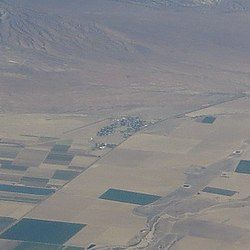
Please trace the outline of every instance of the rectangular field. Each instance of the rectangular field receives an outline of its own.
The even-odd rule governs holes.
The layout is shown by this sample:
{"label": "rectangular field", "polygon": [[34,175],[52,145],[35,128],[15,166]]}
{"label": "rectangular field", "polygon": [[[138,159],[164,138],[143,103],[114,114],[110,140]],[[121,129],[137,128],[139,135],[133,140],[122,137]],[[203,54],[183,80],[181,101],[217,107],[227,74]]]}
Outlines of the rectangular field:
{"label": "rectangular field", "polygon": [[250,161],[246,160],[241,160],[238,165],[235,171],[235,172],[240,173],[246,174],[250,174]]}
{"label": "rectangular field", "polygon": [[42,188],[33,187],[23,186],[12,185],[4,184],[0,184],[0,191],[6,192],[17,193],[27,194],[40,195],[49,195],[54,193],[55,191],[54,189]]}
{"label": "rectangular field", "polygon": [[236,193],[237,193],[236,191],[225,189],[210,187],[206,187],[201,191],[205,192],[215,194],[227,196],[232,196]]}
{"label": "rectangular field", "polygon": [[114,201],[128,203],[140,205],[146,205],[156,201],[162,197],[154,195],[139,193],[128,191],[116,189],[109,189],[103,194],[98,198],[108,200]]}
{"label": "rectangular field", "polygon": [[39,220],[24,218],[1,235],[0,237],[4,239],[18,240],[32,242],[38,242],[52,244],[62,244],[69,240],[73,236],[82,229],[86,225],[82,224],[70,223],[55,221],[51,221]]}
{"label": "rectangular field", "polygon": [[57,153],[49,153],[49,154],[45,160],[44,163],[51,164],[66,165],[70,164],[70,163],[74,157],[74,155],[73,154],[65,153],[61,154]]}
{"label": "rectangular field", "polygon": [[8,146],[4,145],[0,145],[0,157],[9,158],[14,159],[18,154],[22,148],[18,147]]}

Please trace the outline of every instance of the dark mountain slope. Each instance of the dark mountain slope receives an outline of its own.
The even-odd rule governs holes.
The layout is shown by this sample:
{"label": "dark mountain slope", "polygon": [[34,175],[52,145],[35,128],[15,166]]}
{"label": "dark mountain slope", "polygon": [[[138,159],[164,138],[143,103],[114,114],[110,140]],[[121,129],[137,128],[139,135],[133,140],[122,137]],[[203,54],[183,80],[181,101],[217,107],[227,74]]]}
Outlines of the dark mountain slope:
{"label": "dark mountain slope", "polygon": [[72,56],[77,57],[91,56],[95,54],[102,56],[106,55],[115,58],[126,58],[137,52],[140,53],[141,46],[124,35],[108,28],[94,21],[90,20],[78,23],[73,21],[69,18],[65,18],[61,16],[45,13],[19,7],[14,4],[7,4],[4,2],[0,2],[0,21],[0,45],[14,48],[27,49],[44,52],[53,55],[64,57]]}
{"label": "dark mountain slope", "polygon": [[[249,32],[250,16],[247,10],[232,12],[225,11],[221,1],[216,7],[196,8],[149,8],[142,4],[134,4],[130,1],[96,0],[11,0],[0,1],[1,15],[0,32],[1,36],[0,49],[0,104],[2,112],[62,112],[105,113],[144,112],[153,109],[155,115],[166,113],[170,110],[181,109],[184,102],[196,98],[205,103],[207,98],[225,96],[249,90],[250,74],[250,37]],[[161,4],[158,0],[152,2]],[[243,5],[247,6],[248,0]],[[173,1],[176,5],[179,1]]]}
{"label": "dark mountain slope", "polygon": [[163,9],[164,8],[178,8],[178,9],[183,7],[187,8],[192,8],[207,9],[205,8],[217,9],[223,12],[227,12],[244,11],[249,9],[250,5],[249,0],[109,0],[112,1],[135,4],[141,5],[149,7],[159,8]]}

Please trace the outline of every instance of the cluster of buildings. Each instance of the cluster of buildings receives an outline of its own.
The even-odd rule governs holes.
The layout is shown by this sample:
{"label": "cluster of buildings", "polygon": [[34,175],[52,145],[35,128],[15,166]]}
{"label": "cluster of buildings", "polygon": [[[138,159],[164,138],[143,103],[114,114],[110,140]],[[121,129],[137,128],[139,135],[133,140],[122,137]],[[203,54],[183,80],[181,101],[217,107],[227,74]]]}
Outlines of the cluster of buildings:
{"label": "cluster of buildings", "polygon": [[102,150],[106,148],[111,148],[112,149],[116,147],[118,145],[111,143],[105,143],[101,142],[101,143],[96,142],[95,144],[95,148],[98,149]]}
{"label": "cluster of buildings", "polygon": [[114,134],[117,129],[120,128],[124,128],[125,126],[125,129],[119,131],[121,132],[125,138],[138,131],[143,127],[147,126],[147,122],[141,119],[137,115],[136,117],[132,116],[126,116],[119,119],[117,119],[112,123],[111,124],[100,129],[100,131],[98,131],[97,136],[106,136]]}

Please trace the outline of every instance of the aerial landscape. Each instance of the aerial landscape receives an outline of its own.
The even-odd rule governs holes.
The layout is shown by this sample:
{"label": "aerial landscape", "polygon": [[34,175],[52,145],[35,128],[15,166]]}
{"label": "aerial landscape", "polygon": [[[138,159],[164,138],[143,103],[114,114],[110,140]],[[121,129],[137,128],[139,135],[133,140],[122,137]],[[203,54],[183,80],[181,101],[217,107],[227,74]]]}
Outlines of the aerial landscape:
{"label": "aerial landscape", "polygon": [[56,250],[109,249],[231,250],[250,250],[250,12],[250,0],[0,0],[0,250]]}

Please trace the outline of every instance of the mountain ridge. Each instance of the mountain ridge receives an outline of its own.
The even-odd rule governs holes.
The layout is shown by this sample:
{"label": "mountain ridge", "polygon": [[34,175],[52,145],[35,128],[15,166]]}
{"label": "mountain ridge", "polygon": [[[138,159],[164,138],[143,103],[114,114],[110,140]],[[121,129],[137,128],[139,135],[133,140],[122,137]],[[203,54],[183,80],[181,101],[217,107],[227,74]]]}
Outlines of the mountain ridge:
{"label": "mountain ridge", "polygon": [[128,57],[141,52],[144,48],[144,53],[147,49],[141,45],[130,39],[123,34],[107,27],[95,21],[91,21],[78,23],[60,16],[44,13],[17,7],[17,6],[0,2],[0,45],[3,46],[26,49],[32,49],[36,51],[45,52],[57,56],[63,57],[68,56],[79,57],[90,56],[91,52],[100,54],[118,59],[121,57]]}
{"label": "mountain ridge", "polygon": [[229,0],[231,1],[225,0],[109,0],[111,1],[125,3],[141,5],[148,7],[163,8],[183,8],[210,9],[217,9],[221,11],[228,12],[233,12],[238,11],[249,10],[249,1],[247,0]]}

